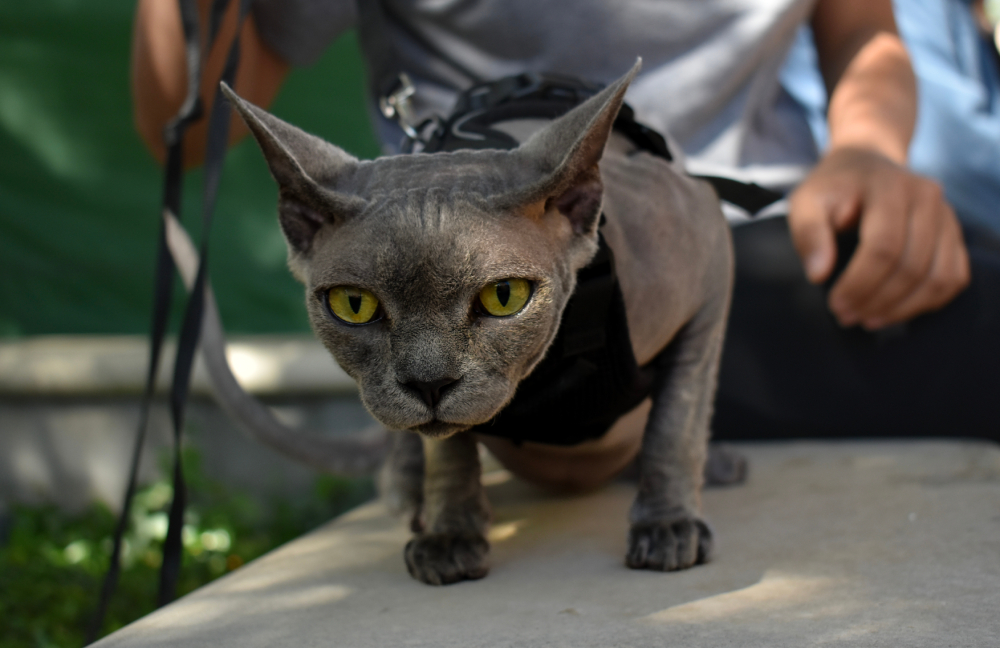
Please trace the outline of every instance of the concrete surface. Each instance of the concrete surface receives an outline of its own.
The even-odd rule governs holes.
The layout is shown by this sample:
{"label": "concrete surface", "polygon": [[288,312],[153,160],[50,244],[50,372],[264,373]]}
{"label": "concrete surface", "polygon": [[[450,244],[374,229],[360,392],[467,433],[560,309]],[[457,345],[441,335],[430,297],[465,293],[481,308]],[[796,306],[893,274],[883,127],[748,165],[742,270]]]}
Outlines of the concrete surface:
{"label": "concrete surface", "polygon": [[623,482],[583,497],[559,497],[537,492],[500,472],[488,475],[495,512],[492,573],[484,580],[434,589],[409,578],[400,555],[409,533],[378,504],[363,506],[99,642],[100,648],[189,646],[250,647],[528,646],[605,647],[686,646],[739,647],[868,646],[1000,646],[1000,447],[985,442],[799,443],[746,446],[753,474],[745,486],[706,492],[704,509],[720,540],[714,562],[680,573],[635,572],[623,567],[627,510],[634,488]]}

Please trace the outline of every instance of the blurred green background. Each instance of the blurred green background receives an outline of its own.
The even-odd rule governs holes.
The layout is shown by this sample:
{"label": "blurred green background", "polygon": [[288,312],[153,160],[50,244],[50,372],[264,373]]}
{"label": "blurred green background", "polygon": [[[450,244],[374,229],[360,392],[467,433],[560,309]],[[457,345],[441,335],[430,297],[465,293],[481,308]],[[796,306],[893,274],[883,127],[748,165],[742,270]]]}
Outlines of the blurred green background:
{"label": "blurred green background", "polygon": [[[8,338],[40,334],[143,334],[148,332],[152,277],[162,186],[161,169],[140,142],[133,126],[129,85],[129,56],[134,0],[39,0],[0,3],[0,337]],[[229,152],[213,227],[211,275],[227,330],[233,333],[288,333],[307,331],[302,290],[285,268],[285,247],[275,217],[277,192],[255,143],[247,139]],[[359,157],[373,157],[379,153],[364,106],[363,68],[353,32],[342,37],[314,67],[294,70],[271,110],[284,119],[340,145]],[[195,170],[186,176],[183,219],[196,239],[199,231],[201,174]]]}
{"label": "blurred green background", "polygon": [[[144,148],[133,126],[129,81],[129,61],[135,0],[42,0],[0,3],[0,341],[41,334],[148,334],[163,171]],[[110,552],[114,516],[100,503],[83,512],[0,501],[0,648],[81,646]],[[229,151],[212,233],[212,277],[226,329],[231,333],[291,333],[308,331],[301,288],[286,269],[284,242],[276,220],[277,191],[257,146],[249,139]],[[286,541],[372,496],[371,481],[315,477],[317,489],[294,496],[249,494],[230,483],[209,481],[189,454],[185,467],[189,482],[191,538],[225,538],[223,545],[186,544],[181,592],[189,591]],[[276,114],[365,158],[379,153],[365,109],[363,68],[353,33],[342,37],[315,66],[294,71],[271,109]],[[147,507],[148,495],[170,489],[163,479],[144,486],[137,499],[126,541],[139,548],[125,564],[121,584],[104,627],[105,633],[153,610],[162,533],[141,536],[150,524],[161,530],[163,497]],[[26,405],[17,397],[3,403],[2,425],[36,425],[59,406],[46,400]],[[196,240],[200,231],[201,172],[193,171],[186,176],[183,219]],[[58,430],[68,438],[82,431],[62,423]],[[110,412],[122,404],[114,400],[98,403]],[[23,404],[37,418],[17,418]]]}

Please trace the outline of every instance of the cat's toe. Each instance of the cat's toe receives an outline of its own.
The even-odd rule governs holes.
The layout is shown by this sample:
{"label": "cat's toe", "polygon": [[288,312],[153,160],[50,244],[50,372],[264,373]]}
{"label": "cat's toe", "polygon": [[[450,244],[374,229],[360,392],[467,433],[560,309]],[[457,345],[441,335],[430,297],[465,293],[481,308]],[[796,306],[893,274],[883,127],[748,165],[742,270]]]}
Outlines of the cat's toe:
{"label": "cat's toe", "polygon": [[633,525],[629,534],[626,561],[627,566],[634,569],[646,569],[662,571],[671,571],[689,568],[694,565],[707,562],[710,558],[713,542],[711,530],[706,523],[696,518],[686,518],[667,522],[639,523]]}
{"label": "cat's toe", "polygon": [[409,541],[404,551],[404,556],[409,573],[416,579],[431,585],[444,585],[466,580],[475,580],[483,577],[489,572],[488,559],[489,545],[485,538],[477,535],[456,535],[430,534],[418,536]]}

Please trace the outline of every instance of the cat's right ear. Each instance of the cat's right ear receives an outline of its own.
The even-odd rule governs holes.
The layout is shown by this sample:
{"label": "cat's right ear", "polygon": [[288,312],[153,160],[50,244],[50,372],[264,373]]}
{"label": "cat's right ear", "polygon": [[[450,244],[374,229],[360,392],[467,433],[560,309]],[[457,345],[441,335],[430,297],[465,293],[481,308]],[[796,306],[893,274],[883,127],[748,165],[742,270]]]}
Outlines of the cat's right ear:
{"label": "cat's right ear", "polygon": [[640,70],[642,59],[638,59],[630,71],[603,90],[538,131],[510,155],[517,168],[534,171],[534,178],[497,198],[496,205],[500,208],[515,209],[520,208],[526,213],[544,213],[553,206],[567,218],[575,233],[596,239],[603,196],[603,186],[599,165],[628,87]]}
{"label": "cat's right ear", "polygon": [[288,243],[297,252],[308,253],[315,235],[324,224],[348,217],[365,207],[365,201],[356,196],[337,191],[338,180],[351,173],[360,162],[338,147],[289,124],[241,98],[223,81],[220,88],[245,122],[261,148],[271,173],[280,188],[279,221]]}

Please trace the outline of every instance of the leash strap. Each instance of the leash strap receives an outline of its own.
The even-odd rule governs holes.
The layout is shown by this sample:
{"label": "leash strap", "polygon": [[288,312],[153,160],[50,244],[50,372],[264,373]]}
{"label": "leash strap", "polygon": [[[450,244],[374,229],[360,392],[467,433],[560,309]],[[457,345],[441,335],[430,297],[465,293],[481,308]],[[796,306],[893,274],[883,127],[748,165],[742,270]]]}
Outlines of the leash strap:
{"label": "leash strap", "polygon": [[[164,129],[164,138],[167,148],[161,218],[154,279],[154,295],[147,371],[122,510],[115,529],[111,559],[103,582],[96,612],[87,636],[87,644],[92,643],[99,635],[120,576],[121,554],[124,534],[128,526],[142,452],[146,437],[164,339],[171,309],[175,266],[167,244],[166,225],[168,219],[176,219],[180,216],[183,182],[183,139],[188,126],[203,115],[199,93],[202,68],[201,33],[196,0],[178,0],[185,45],[188,85],[185,99],[176,116]],[[208,238],[228,136],[229,104],[218,90],[210,120],[206,163],[201,262],[195,287],[186,309],[175,362],[170,398],[174,442],[173,495],[158,594],[158,605],[163,605],[175,597],[182,556],[182,530],[186,496],[181,460],[181,433],[194,353],[197,348],[207,272],[206,262]],[[229,0],[212,0],[209,30],[209,51],[214,43]],[[231,85],[238,62],[240,26],[229,53],[223,77]],[[238,26],[242,23],[249,8],[249,0],[241,0]]]}
{"label": "leash strap", "polygon": [[[200,249],[200,261],[194,286],[188,299],[178,343],[170,396],[170,404],[173,426],[173,474],[174,486],[167,534],[164,545],[157,606],[163,606],[175,598],[183,554],[182,533],[186,500],[186,490],[183,476],[181,450],[185,407],[189,391],[191,373],[198,344],[203,316],[207,275],[210,232],[228,141],[231,107],[217,86],[209,123],[202,207],[202,233]],[[222,79],[232,86],[239,60],[240,30],[250,5],[250,0],[240,0],[236,34],[227,56]],[[215,36],[229,0],[213,0],[211,30]]]}
{"label": "leash strap", "polygon": [[[119,581],[123,537],[128,526],[142,452],[146,436],[164,338],[170,313],[174,279],[174,265],[166,243],[165,223],[160,223],[154,279],[154,290],[148,366],[126,488],[121,511],[114,533],[112,552],[101,590],[97,608],[85,643],[93,643],[99,636],[112,597]],[[200,81],[200,38],[197,5],[194,0],[179,0],[179,5],[188,73],[188,86],[185,99],[176,116],[164,129],[164,138],[167,148],[162,205],[162,211],[176,214],[180,213],[183,173],[183,136],[189,124],[201,116],[202,108],[198,92]]]}

